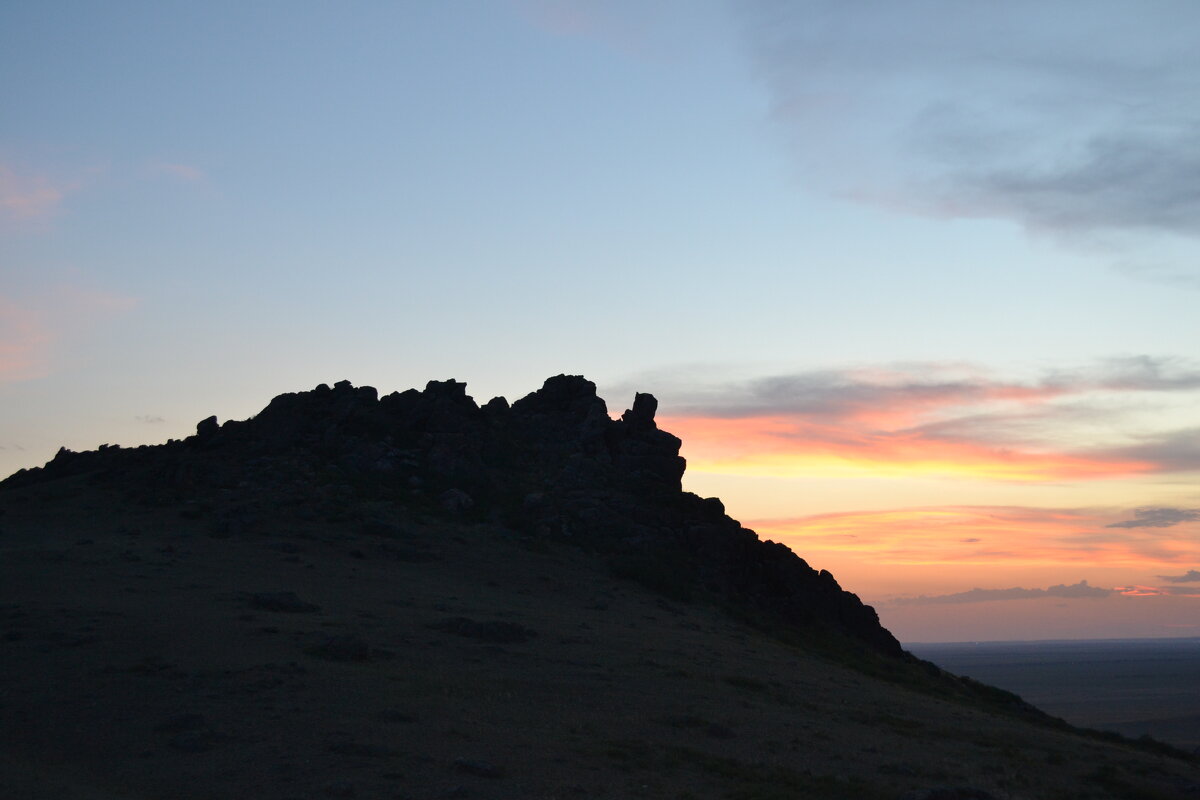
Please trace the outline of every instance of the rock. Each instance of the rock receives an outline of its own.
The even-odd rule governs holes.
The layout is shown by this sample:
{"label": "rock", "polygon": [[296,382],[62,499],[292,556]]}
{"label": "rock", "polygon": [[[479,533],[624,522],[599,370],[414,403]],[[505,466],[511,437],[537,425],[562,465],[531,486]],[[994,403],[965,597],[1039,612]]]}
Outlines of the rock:
{"label": "rock", "polygon": [[374,759],[379,758],[385,758],[397,754],[394,749],[381,746],[349,742],[334,742],[327,746],[328,751],[334,754],[353,757]]}
{"label": "rock", "polygon": [[934,787],[925,789],[911,790],[899,796],[898,800],[998,800],[994,795],[983,790],[970,787]]}
{"label": "rock", "polygon": [[728,727],[717,723],[713,723],[705,726],[705,735],[711,738],[724,740],[736,738],[735,732]]}
{"label": "rock", "polygon": [[[196,426],[200,448],[181,441],[133,450],[113,447],[78,454],[64,448],[45,467],[14,474],[3,485],[22,486],[89,472],[95,481],[134,490],[146,504],[186,506],[208,523],[213,537],[250,537],[303,518],[353,523],[371,516],[357,509],[372,507],[375,521],[360,522],[359,531],[405,546],[384,556],[414,562],[439,557],[433,547],[412,541],[400,522],[414,509],[442,515],[470,513],[526,538],[565,538],[624,567],[621,575],[669,596],[703,598],[762,619],[765,625],[849,637],[888,657],[904,658],[903,650],[870,608],[782,545],[762,540],[727,516],[719,500],[702,500],[680,488],[685,465],[678,438],[656,427],[658,403],[652,394],[638,393],[619,421],[610,418],[594,384],[579,374],[547,378],[541,388],[510,404],[498,397],[480,409],[459,380],[430,381],[423,391],[394,392],[381,398],[375,390],[342,381],[310,391],[277,395],[257,417],[218,426],[214,416]],[[458,635],[514,641],[530,634],[460,625]],[[346,546],[372,559],[381,551],[354,544]]]}
{"label": "rock", "polygon": [[390,655],[386,651],[374,649],[365,641],[354,635],[331,636],[324,641],[307,649],[305,652],[312,656],[326,660],[342,662],[365,662],[385,658]]}
{"label": "rock", "polygon": [[294,592],[288,591],[281,592],[267,592],[250,594],[248,600],[251,607],[256,609],[284,613],[313,613],[321,611],[320,606],[301,600]]}
{"label": "rock", "polygon": [[335,798],[353,798],[357,796],[357,790],[355,785],[352,781],[345,779],[338,779],[325,784],[322,790],[325,796]]}
{"label": "rock", "polygon": [[166,719],[154,726],[153,731],[161,733],[176,733],[201,729],[207,727],[207,720],[203,715],[196,713],[185,713]]}
{"label": "rock", "polygon": [[416,722],[416,717],[406,712],[396,709],[386,709],[378,713],[378,720],[392,724],[406,724]]}
{"label": "rock", "polygon": [[472,508],[475,503],[469,495],[461,490],[452,488],[445,491],[439,495],[439,504],[446,510],[452,513],[462,513]]}
{"label": "rock", "polygon": [[154,726],[154,731],[158,733],[171,734],[167,742],[168,747],[181,752],[192,753],[208,752],[226,741],[229,737],[213,730],[204,716],[197,713],[185,713],[167,719]]}
{"label": "rock", "polygon": [[505,773],[504,769],[485,761],[474,760],[459,758],[453,762],[455,771],[465,774],[486,778],[496,779],[504,777]]}
{"label": "rock", "polygon": [[388,522],[376,520],[369,520],[362,523],[358,526],[359,531],[367,535],[388,538],[398,538],[403,537],[406,533],[406,529],[401,526],[393,524]]}
{"label": "rock", "polygon": [[655,428],[654,418],[658,405],[658,401],[653,395],[645,393],[636,393],[632,408],[624,412],[621,420],[633,428]]}
{"label": "rock", "polygon": [[465,617],[457,617],[429,624],[428,628],[494,644],[507,644],[524,642],[538,635],[535,631],[515,623],[500,621],[479,622]]}
{"label": "rock", "polygon": [[173,735],[167,742],[168,746],[177,751],[188,753],[201,753],[210,751],[227,741],[229,737],[209,729],[200,729],[202,730],[186,731]]}

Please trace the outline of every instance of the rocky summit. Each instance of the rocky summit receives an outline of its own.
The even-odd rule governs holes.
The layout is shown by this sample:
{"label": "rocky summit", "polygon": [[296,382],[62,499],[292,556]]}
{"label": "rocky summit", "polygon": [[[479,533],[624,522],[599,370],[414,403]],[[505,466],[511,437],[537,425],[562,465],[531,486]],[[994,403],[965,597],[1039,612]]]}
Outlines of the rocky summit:
{"label": "rocky summit", "polygon": [[683,492],[680,440],[656,425],[657,400],[640,393],[617,420],[582,377],[560,375],[511,405],[501,397],[479,406],[455,380],[388,395],[344,382],[279,397],[246,421],[202,420],[194,436],[162,445],[69,452],[0,482],[0,797],[74,800],[400,798],[875,798],[879,800],[1042,798],[1184,798],[1200,796],[1196,760],[1163,744],[1075,730],[1002,691],[944,672],[905,653],[867,605],[782,545],[764,540],[726,515],[720,501]]}
{"label": "rocky summit", "polygon": [[640,392],[619,420],[611,418],[593,383],[579,376],[560,375],[511,405],[499,397],[480,407],[466,394],[466,384],[452,380],[429,382],[424,391],[409,390],[380,397],[373,387],[354,387],[346,381],[305,392],[280,395],[252,420],[219,424],[214,416],[199,422],[195,436],[156,447],[130,449],[108,446],[84,454],[63,450],[43,468],[19,472],[3,484],[16,486],[83,473],[93,473],[98,482],[127,489],[138,504],[183,504],[194,514],[211,519],[214,534],[248,533],[292,519],[349,522],[361,527],[385,524],[353,509],[364,500],[427,505],[466,519],[488,520],[522,535],[570,542],[608,556],[613,569],[680,599],[702,597],[732,603],[749,614],[793,628],[799,635],[844,636],[882,653],[899,656],[902,648],[870,608],[842,589],[828,571],[816,571],[785,546],[764,540],[725,514],[723,504],[681,490],[685,461],[679,454],[681,440],[656,426],[657,399]]}

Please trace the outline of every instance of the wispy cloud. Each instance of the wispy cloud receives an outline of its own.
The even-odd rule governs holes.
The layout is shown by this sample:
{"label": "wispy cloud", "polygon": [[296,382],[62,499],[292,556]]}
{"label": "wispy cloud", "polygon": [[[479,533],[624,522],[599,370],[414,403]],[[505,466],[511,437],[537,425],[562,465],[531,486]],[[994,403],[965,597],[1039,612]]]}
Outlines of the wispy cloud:
{"label": "wispy cloud", "polygon": [[1126,597],[1175,597],[1200,598],[1200,589],[1178,586],[1159,587],[1142,585],[1133,585],[1121,587],[1115,587],[1114,592]]}
{"label": "wispy cloud", "polygon": [[557,36],[593,39],[624,54],[641,58],[656,57],[687,45],[681,32],[680,20],[689,20],[706,9],[690,0],[658,0],[650,4],[640,0],[510,0],[510,6],[521,18],[541,31]]}
{"label": "wispy cloud", "polygon": [[44,175],[19,173],[6,164],[0,164],[0,212],[7,221],[26,221],[44,218],[55,212],[67,193],[77,188],[77,184],[57,182]]}
{"label": "wispy cloud", "polygon": [[205,171],[199,167],[191,164],[176,162],[157,161],[152,163],[150,168],[153,173],[166,177],[191,183],[203,182],[208,178]]}
{"label": "wispy cloud", "polygon": [[45,376],[53,370],[56,357],[74,338],[112,316],[127,312],[136,306],[137,299],[129,297],[74,285],[61,285],[36,296],[19,298],[0,295],[0,383],[30,380]]}
{"label": "wispy cloud", "polygon": [[21,305],[0,295],[0,382],[27,380],[44,375],[47,368],[46,351],[52,336],[39,311]]}
{"label": "wispy cloud", "polygon": [[579,35],[593,33],[605,25],[604,10],[598,4],[584,0],[515,0],[512,5],[525,19],[545,31],[559,35]]}
{"label": "wispy cloud", "polygon": [[1160,569],[1169,564],[1190,564],[1200,560],[1200,543],[1169,529],[1112,529],[1104,525],[1112,516],[1103,510],[1026,507],[948,505],[861,511],[837,512],[785,518],[746,520],[746,524],[764,536],[793,546],[804,555],[820,553],[852,556],[861,563],[912,565],[996,566],[1001,565],[1042,566],[1058,564],[1119,565],[1143,570]]}
{"label": "wispy cloud", "polygon": [[923,215],[1009,219],[1030,229],[1072,236],[1147,232],[1192,238],[1200,235],[1200,107],[1196,87],[1200,71],[1200,7],[1188,0],[1109,0],[1087,15],[1066,14],[1055,4],[1025,0],[965,7],[954,0],[915,0],[903,3],[844,3],[837,0],[760,0],[739,5],[753,56],[774,101],[775,117],[789,136],[808,183],[857,200]]}
{"label": "wispy cloud", "polygon": [[1162,471],[1190,471],[1200,468],[1200,426],[1156,433],[1144,434],[1138,438],[1142,440],[1137,444],[1112,449],[1108,452],[1114,458],[1148,462],[1156,464]]}
{"label": "wispy cloud", "polygon": [[652,382],[668,401],[660,425],[684,438],[685,455],[694,471],[758,474],[798,474],[864,472],[875,474],[929,474],[1014,481],[1051,481],[1108,478],[1160,471],[1182,471],[1200,468],[1200,438],[1185,431],[1130,432],[1109,444],[1089,438],[1087,446],[1064,447],[1062,440],[1073,424],[1114,429],[1120,405],[1096,405],[1095,397],[1117,398],[1134,394],[1164,396],[1200,390],[1200,368],[1178,359],[1135,356],[1104,360],[1085,368],[1050,370],[1031,380],[998,379],[983,369],[962,364],[921,364],[804,372],[706,384],[682,383],[668,374]]}
{"label": "wispy cloud", "polygon": [[1200,583],[1200,571],[1192,569],[1181,575],[1159,575],[1158,578],[1172,583]]}
{"label": "wispy cloud", "polygon": [[135,415],[135,421],[145,424],[157,424],[165,422],[165,418],[161,416],[157,415],[144,414],[144,415]]}
{"label": "wispy cloud", "polygon": [[835,424],[776,417],[736,419],[664,416],[659,425],[684,439],[683,453],[693,472],[774,476],[822,475],[905,476],[937,476],[968,479],[1023,482],[1049,482],[1108,479],[1152,472],[1159,468],[1155,462],[1099,453],[1063,453],[1029,446],[1022,448],[1003,443],[965,441],[915,428],[869,428],[857,423]]}
{"label": "wispy cloud", "polygon": [[962,592],[941,595],[906,597],[897,598],[892,602],[902,605],[975,603],[980,602],[1048,598],[1046,597],[1077,599],[1082,598],[1101,598],[1111,596],[1117,590],[1092,586],[1085,580],[1072,585],[1058,584],[1044,589],[1015,587],[1002,589],[989,589],[975,588]]}
{"label": "wispy cloud", "polygon": [[1200,520],[1200,509],[1185,509],[1162,507],[1142,507],[1134,510],[1134,519],[1113,523],[1105,526],[1111,528],[1166,528],[1192,521]]}

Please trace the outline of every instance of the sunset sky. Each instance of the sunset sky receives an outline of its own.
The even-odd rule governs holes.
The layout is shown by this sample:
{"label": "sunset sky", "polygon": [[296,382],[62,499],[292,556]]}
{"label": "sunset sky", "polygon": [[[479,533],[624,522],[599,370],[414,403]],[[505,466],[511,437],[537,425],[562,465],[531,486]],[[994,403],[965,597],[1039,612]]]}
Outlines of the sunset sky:
{"label": "sunset sky", "polygon": [[685,439],[686,489],[723,499],[731,516],[791,548],[872,604],[901,641],[1200,636],[1200,4],[1191,0],[791,2],[508,0],[485,2],[12,2],[0,6],[0,474],[46,462],[58,448],[157,442],[190,434],[201,417],[247,418],[277,394],[344,379],[390,392],[453,376],[478,400],[526,395],[554,373],[586,374],[617,414],[642,390],[660,398],[660,425]]}

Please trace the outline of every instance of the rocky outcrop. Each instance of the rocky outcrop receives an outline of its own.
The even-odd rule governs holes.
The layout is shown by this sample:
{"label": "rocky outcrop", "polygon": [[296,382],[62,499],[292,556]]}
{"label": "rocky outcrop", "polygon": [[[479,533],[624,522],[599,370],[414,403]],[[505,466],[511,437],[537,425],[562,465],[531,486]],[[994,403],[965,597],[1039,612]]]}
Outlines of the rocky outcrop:
{"label": "rocky outcrop", "polygon": [[656,426],[656,398],[640,392],[619,419],[613,419],[590,380],[561,374],[512,404],[499,397],[479,407],[458,381],[430,381],[423,391],[410,390],[379,397],[375,389],[342,383],[275,397],[261,413],[245,422],[202,420],[193,438],[131,449],[107,445],[86,454],[62,450],[45,467],[18,472],[3,484],[20,485],[87,473],[136,502],[180,505],[185,514],[211,518],[214,536],[250,535],[290,516],[371,526],[382,522],[354,517],[366,501],[420,507],[427,512],[487,522],[520,536],[569,541],[608,560],[613,571],[676,598],[716,601],[768,626],[782,626],[796,636],[833,637],[893,656],[903,652],[871,608],[841,589],[829,572],[815,570],[784,545],[764,540],[726,515],[720,500],[701,498],[680,488],[685,464],[679,453],[681,440]]}

